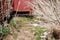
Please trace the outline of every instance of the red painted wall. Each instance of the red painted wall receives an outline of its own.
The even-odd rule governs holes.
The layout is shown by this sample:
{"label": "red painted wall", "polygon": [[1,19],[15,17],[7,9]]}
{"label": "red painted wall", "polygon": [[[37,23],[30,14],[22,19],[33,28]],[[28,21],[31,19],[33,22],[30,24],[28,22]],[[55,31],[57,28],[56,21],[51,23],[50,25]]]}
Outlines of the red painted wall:
{"label": "red painted wall", "polygon": [[[28,5],[26,1],[33,2],[32,0],[14,0],[14,8],[13,6],[15,12],[16,11],[28,11],[32,12],[32,8]],[[20,2],[20,3],[19,4],[19,2]]]}

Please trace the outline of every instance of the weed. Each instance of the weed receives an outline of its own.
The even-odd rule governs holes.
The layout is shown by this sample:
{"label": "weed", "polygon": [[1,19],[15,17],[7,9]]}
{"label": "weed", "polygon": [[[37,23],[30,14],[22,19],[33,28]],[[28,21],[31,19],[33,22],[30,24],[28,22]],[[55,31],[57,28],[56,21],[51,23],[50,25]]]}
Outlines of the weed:
{"label": "weed", "polygon": [[2,27],[2,35],[5,35],[9,33],[10,32],[10,28],[8,27]]}
{"label": "weed", "polygon": [[40,35],[41,37],[45,31],[46,33],[47,29],[38,27],[37,28],[36,26],[34,31],[36,36],[36,40],[41,40],[41,39]]}

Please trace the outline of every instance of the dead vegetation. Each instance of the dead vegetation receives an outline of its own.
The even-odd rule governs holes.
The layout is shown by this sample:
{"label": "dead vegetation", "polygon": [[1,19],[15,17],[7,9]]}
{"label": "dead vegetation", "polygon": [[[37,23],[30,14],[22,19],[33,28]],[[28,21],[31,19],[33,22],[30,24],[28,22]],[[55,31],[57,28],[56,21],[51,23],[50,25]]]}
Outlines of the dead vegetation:
{"label": "dead vegetation", "polygon": [[[59,40],[60,39],[60,11],[59,11],[60,10],[60,1],[59,0],[39,0],[37,1],[37,0],[34,0],[34,2],[33,3],[31,3],[27,1],[27,4],[29,4],[29,6],[31,6],[31,8],[34,10],[33,14],[35,17],[38,18],[39,22],[38,24],[40,25],[40,26],[48,29],[48,32],[50,32],[48,36],[47,39],[44,40],[53,40],[53,37],[54,39]],[[25,32],[27,32],[27,31],[24,31],[28,29],[28,31],[30,32],[29,28],[30,29],[30,27],[27,27],[27,29],[26,29],[26,27],[22,27],[22,29],[21,29],[21,33],[19,32],[19,36],[17,40],[20,39],[21,37],[23,37],[21,40],[34,40],[34,39],[26,39],[24,38],[25,36],[28,36],[27,38],[29,37],[32,37],[32,35],[30,34],[29,35],[31,35],[31,36],[28,36],[28,34],[27,33],[25,34]],[[19,24],[17,26],[19,25],[20,26],[22,25],[22,26],[26,26],[22,24],[25,24],[26,23],[26,21],[28,21],[29,22],[28,20],[25,21],[25,19],[23,20],[20,19],[21,21],[18,21],[18,23],[17,24]],[[17,37],[17,34],[16,33],[18,32],[12,27],[16,32],[13,31],[15,34],[13,34],[13,37],[10,37],[13,38],[14,37],[15,38]],[[15,26],[16,24],[15,23],[12,23]],[[11,39],[11,40],[14,40],[14,39]],[[32,21],[33,23],[34,21]],[[18,26],[17,28],[19,28]],[[40,31],[40,30],[37,30]],[[23,36],[24,35],[24,37]],[[33,37],[34,38],[34,36]],[[19,19],[18,19],[19,20]],[[31,21],[31,20],[30,21]],[[25,34],[25,35],[24,34]],[[19,37],[20,37],[20,38]],[[40,38],[40,37],[39,37]],[[8,40],[8,39],[7,39]]]}
{"label": "dead vegetation", "polygon": [[[28,2],[28,3],[33,9],[34,10],[34,14],[33,15],[38,15],[39,18],[42,19],[41,21],[44,22],[45,24],[41,26],[47,26],[46,28],[50,29],[51,31],[50,32],[51,32],[53,37],[56,39],[60,39],[59,36],[60,36],[60,29],[59,28],[60,28],[60,11],[59,10],[60,10],[60,1],[59,0],[39,0],[37,1],[37,0],[34,0],[34,2],[33,3]],[[56,25],[57,25],[57,26]],[[59,29],[59,30],[58,30]],[[53,31],[53,32],[52,32]]]}

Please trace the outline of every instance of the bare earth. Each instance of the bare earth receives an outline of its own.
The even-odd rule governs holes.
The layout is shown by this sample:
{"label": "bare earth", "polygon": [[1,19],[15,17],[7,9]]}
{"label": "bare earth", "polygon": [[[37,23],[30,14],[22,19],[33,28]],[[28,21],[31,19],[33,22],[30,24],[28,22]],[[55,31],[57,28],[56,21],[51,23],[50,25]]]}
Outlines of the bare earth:
{"label": "bare earth", "polygon": [[15,28],[13,28],[13,30],[12,35],[9,35],[4,39],[9,40],[35,40],[34,34],[32,33],[35,33],[31,31],[34,30],[34,27],[22,27],[18,30],[21,32],[17,32]]}

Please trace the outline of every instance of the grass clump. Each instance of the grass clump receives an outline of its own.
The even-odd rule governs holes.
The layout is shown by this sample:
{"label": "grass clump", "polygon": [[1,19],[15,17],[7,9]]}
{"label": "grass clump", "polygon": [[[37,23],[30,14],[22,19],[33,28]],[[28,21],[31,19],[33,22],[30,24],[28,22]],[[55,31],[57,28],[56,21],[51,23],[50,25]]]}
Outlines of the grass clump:
{"label": "grass clump", "polygon": [[38,27],[35,27],[34,33],[35,31],[36,40],[41,40],[41,39],[40,35],[41,37],[45,31],[46,33],[47,29]]}
{"label": "grass clump", "polygon": [[2,27],[2,35],[5,35],[9,33],[10,32],[10,28],[8,27]]}
{"label": "grass clump", "polygon": [[5,35],[9,33],[10,32],[10,28],[8,27],[4,27],[3,25],[0,29],[0,36],[3,35]]}
{"label": "grass clump", "polygon": [[21,26],[25,26],[25,24],[29,23],[32,19],[33,18],[25,17],[15,17],[18,18],[14,20],[14,17],[10,22],[11,27],[12,26],[17,25]]}

